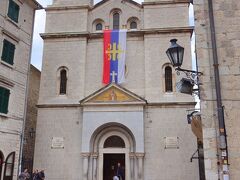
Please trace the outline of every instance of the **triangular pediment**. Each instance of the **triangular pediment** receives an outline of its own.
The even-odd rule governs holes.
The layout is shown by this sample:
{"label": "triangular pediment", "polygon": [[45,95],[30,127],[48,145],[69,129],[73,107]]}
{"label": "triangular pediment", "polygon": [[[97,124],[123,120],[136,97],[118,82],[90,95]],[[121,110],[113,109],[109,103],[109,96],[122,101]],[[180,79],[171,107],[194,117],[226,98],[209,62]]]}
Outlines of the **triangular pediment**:
{"label": "triangular pediment", "polygon": [[[124,3],[122,2],[127,3],[128,3],[133,5],[139,8],[142,8],[142,5],[137,2],[136,2],[132,0],[123,0],[120,2]],[[96,8],[103,5],[104,4],[111,1],[111,0],[103,0],[94,5],[94,8]],[[120,0],[115,0],[115,1],[119,1]],[[112,1],[114,2],[113,0]]]}
{"label": "triangular pediment", "polygon": [[118,105],[121,104],[146,104],[146,100],[143,98],[124,88],[114,83],[112,83],[100,89],[87,97],[80,101],[81,105],[95,105],[114,104]]}

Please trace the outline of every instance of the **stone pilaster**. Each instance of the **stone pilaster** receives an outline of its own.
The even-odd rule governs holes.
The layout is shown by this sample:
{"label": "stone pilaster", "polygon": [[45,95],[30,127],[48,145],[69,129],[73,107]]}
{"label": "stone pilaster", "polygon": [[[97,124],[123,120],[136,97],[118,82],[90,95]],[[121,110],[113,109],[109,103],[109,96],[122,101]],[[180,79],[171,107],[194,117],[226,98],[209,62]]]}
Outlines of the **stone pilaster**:
{"label": "stone pilaster", "polygon": [[83,164],[83,180],[88,180],[88,175],[89,165],[89,161],[90,153],[82,153],[81,156],[82,154]]}
{"label": "stone pilaster", "polygon": [[134,153],[130,153],[129,155],[130,163],[130,176],[132,180],[134,179],[134,166],[135,158],[135,154]]}
{"label": "stone pilaster", "polygon": [[136,153],[137,163],[138,169],[137,173],[138,171],[137,175],[137,179],[139,180],[143,180],[143,170],[144,172],[143,165],[144,154],[145,155],[144,153]]}
{"label": "stone pilaster", "polygon": [[97,153],[93,153],[92,156],[92,162],[93,166],[92,173],[92,180],[97,180],[97,166],[98,154]]}

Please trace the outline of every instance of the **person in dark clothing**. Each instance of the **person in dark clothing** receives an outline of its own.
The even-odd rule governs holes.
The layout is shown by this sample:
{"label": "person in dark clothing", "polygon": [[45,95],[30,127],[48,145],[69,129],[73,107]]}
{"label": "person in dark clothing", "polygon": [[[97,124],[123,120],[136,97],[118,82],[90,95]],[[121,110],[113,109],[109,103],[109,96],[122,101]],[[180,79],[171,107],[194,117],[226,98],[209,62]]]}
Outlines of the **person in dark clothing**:
{"label": "person in dark clothing", "polygon": [[36,178],[36,180],[44,180],[45,179],[45,175],[44,170],[41,170],[41,171],[37,173]]}
{"label": "person in dark clothing", "polygon": [[118,163],[117,166],[117,170],[116,174],[119,178],[120,180],[124,180],[124,172],[122,168],[120,163]]}
{"label": "person in dark clothing", "polygon": [[33,179],[34,180],[39,180],[37,179],[38,177],[37,178],[38,174],[38,169],[35,169],[32,175]]}

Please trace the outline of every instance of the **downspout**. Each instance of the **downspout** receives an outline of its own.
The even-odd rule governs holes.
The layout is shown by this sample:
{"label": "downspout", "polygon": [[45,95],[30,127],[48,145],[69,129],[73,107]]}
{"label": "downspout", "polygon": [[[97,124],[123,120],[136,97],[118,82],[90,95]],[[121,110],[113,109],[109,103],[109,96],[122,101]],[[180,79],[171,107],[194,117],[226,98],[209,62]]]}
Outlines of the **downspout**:
{"label": "downspout", "polygon": [[213,60],[214,64],[213,65],[214,69],[215,85],[216,90],[217,106],[218,117],[219,129],[219,143],[218,147],[220,150],[219,158],[219,162],[218,163],[221,169],[220,176],[223,174],[223,179],[225,180],[229,180],[228,155],[227,139],[226,134],[226,129],[224,120],[224,116],[222,103],[221,90],[220,80],[218,64],[218,55],[216,43],[216,38],[215,25],[213,11],[213,4],[212,0],[208,0],[209,14],[210,25],[211,37],[212,48],[213,56]]}
{"label": "downspout", "polygon": [[32,51],[33,35],[34,29],[35,15],[36,9],[34,9],[33,17],[32,28],[32,35],[31,39],[30,52],[29,56],[28,65],[27,77],[25,93],[25,102],[24,113],[22,129],[21,135],[20,138],[21,136],[20,145],[20,149],[18,163],[19,164],[18,167],[17,176],[17,178],[20,173],[22,166],[23,149],[24,141],[24,134],[26,121],[27,115],[27,109],[28,93],[29,81],[30,71],[31,61]]}

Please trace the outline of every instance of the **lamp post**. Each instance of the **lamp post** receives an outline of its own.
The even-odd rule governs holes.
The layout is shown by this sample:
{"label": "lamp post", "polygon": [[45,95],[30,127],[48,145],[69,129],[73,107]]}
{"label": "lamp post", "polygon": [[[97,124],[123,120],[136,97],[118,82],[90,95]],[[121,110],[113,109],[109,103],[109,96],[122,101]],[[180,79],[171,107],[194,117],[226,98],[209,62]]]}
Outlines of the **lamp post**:
{"label": "lamp post", "polygon": [[[187,77],[186,78],[182,78],[180,82],[177,83],[177,89],[182,93],[189,94],[193,95],[193,92],[197,92],[198,98],[199,96],[199,89],[193,89],[194,85],[199,85],[199,76],[203,74],[200,72],[181,68],[183,61],[184,52],[184,48],[177,44],[177,39],[171,39],[170,42],[171,42],[171,46],[167,49],[166,53],[171,63],[177,72],[177,75],[180,75],[180,71],[185,73]],[[199,139],[202,138],[197,136],[198,138],[198,147],[197,151],[193,154],[191,158],[191,163],[193,158],[194,159],[198,159],[199,163],[199,176],[201,180],[205,180],[204,161],[204,157],[200,150],[202,149],[202,143],[200,143]],[[196,110],[194,110],[194,111],[187,115],[188,123],[188,124],[192,124],[192,118],[195,113],[200,112]],[[197,152],[198,153],[198,157],[194,157],[194,156]]]}
{"label": "lamp post", "polygon": [[171,63],[177,72],[178,75],[180,75],[180,72],[184,72],[186,74],[187,78],[182,78],[180,82],[177,85],[178,88],[181,93],[190,94],[191,94],[195,91],[199,91],[199,89],[193,89],[193,86],[199,84],[198,81],[198,76],[202,75],[202,73],[200,72],[181,68],[183,61],[184,52],[184,48],[177,44],[177,39],[171,39],[170,42],[171,42],[171,46],[167,49],[166,53]]}

